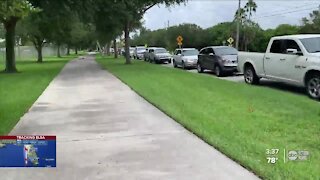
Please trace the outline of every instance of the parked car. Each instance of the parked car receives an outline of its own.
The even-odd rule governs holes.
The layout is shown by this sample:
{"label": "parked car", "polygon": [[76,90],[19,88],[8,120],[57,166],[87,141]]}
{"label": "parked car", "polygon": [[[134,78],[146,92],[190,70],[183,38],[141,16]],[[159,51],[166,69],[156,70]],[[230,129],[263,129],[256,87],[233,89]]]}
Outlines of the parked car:
{"label": "parked car", "polygon": [[157,47],[149,47],[147,48],[146,49],[146,50],[144,54],[144,60],[146,61],[150,61],[150,58],[149,57],[151,52],[153,52],[153,50]]}
{"label": "parked car", "polygon": [[176,49],[173,56],[172,61],[173,59],[173,65],[175,68],[179,66],[180,66],[184,69],[191,68],[196,68],[197,66],[199,52],[197,49],[193,48],[185,48],[181,49]]}
{"label": "parked car", "polygon": [[157,63],[157,64],[166,62],[171,63],[171,59],[172,57],[170,53],[164,48],[160,48],[162,47],[159,48],[155,48],[149,49],[149,62],[153,63]]}
{"label": "parked car", "polygon": [[120,53],[121,51],[121,55],[125,56],[125,48],[121,48]]}
{"label": "parked car", "polygon": [[147,49],[143,46],[137,46],[134,51],[134,59],[143,59],[144,57],[144,53],[146,50]]}
{"label": "parked car", "polygon": [[134,47],[130,47],[129,50],[130,54],[130,58],[133,58],[134,57],[134,53],[135,49]]}
{"label": "parked car", "polygon": [[244,73],[245,82],[249,84],[258,84],[261,77],[298,86],[305,87],[308,94],[312,99],[320,100],[320,34],[317,35],[295,35],[274,37],[270,39],[266,52],[267,53],[259,53],[239,52],[239,61],[238,70]]}
{"label": "parked car", "polygon": [[198,56],[198,60],[197,67],[198,72],[201,73],[205,70],[213,70],[217,77],[218,76],[222,76],[228,73],[233,73],[237,71],[238,59],[237,61],[238,52],[235,48],[227,46],[212,46],[201,49],[201,50]]}

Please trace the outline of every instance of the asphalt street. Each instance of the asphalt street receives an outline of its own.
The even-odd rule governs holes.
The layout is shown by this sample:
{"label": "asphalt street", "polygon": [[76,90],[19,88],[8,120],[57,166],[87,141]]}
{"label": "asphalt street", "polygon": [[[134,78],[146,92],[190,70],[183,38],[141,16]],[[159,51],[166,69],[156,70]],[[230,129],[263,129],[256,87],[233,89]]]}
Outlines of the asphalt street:
{"label": "asphalt street", "polygon": [[[274,81],[262,78],[260,81],[260,86],[262,86],[266,88],[270,88],[278,90],[285,91],[291,93],[299,94],[307,96],[304,88],[286,84],[284,83]],[[206,71],[202,74],[206,75],[216,78],[229,81],[241,83],[245,83],[243,74],[236,74],[223,77],[217,77],[213,72],[209,71]],[[173,68],[172,62],[171,64],[162,64],[162,66],[170,68]],[[196,69],[192,69],[188,70],[185,70],[192,73],[198,73]]]}
{"label": "asphalt street", "polygon": [[[240,82],[244,83],[244,78],[242,74],[237,74],[233,76],[229,76],[221,77],[214,76],[212,72],[208,71],[205,71],[204,74],[213,75],[213,76],[212,77],[221,79],[235,82]],[[169,64],[162,64],[162,66],[169,67],[169,68],[173,68],[173,67],[172,63],[167,63]],[[194,73],[198,73],[196,69],[188,69],[190,70],[186,70],[186,71]]]}

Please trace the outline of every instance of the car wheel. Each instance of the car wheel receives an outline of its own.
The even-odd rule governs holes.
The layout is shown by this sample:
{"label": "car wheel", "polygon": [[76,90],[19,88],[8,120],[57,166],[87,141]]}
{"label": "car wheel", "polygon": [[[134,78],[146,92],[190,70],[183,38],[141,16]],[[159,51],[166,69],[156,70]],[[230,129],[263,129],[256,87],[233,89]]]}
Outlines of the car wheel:
{"label": "car wheel", "polygon": [[251,66],[246,66],[244,72],[244,78],[246,83],[249,84],[259,84],[259,82],[260,78],[257,76],[255,71],[253,67]]}
{"label": "car wheel", "polygon": [[197,63],[197,69],[198,73],[203,73],[204,69],[201,67],[200,63]]}
{"label": "car wheel", "polygon": [[177,65],[175,61],[173,59],[173,67],[176,68],[177,68]]}
{"label": "car wheel", "polygon": [[221,77],[223,74],[223,73],[219,65],[216,65],[214,69],[214,73],[215,73],[217,77]]}
{"label": "car wheel", "polygon": [[314,74],[309,77],[306,82],[306,86],[307,92],[310,98],[317,100],[320,100],[320,74],[318,73],[316,74]]}
{"label": "car wheel", "polygon": [[186,67],[184,61],[182,61],[182,69],[184,69],[185,71]]}

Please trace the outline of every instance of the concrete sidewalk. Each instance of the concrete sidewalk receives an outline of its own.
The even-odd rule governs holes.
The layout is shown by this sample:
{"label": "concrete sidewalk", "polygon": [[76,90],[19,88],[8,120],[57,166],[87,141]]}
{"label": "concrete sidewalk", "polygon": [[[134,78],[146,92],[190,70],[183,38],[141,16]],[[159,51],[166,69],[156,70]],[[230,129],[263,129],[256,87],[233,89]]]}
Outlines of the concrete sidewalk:
{"label": "concrete sidewalk", "polygon": [[70,61],[35,103],[29,112],[25,114],[11,133],[13,135],[21,134],[28,135],[57,135],[57,168],[47,169],[0,169],[0,179],[17,180],[23,179],[54,180],[60,179],[67,180],[93,180],[97,179],[106,180],[114,179],[119,180],[147,180],[164,179],[198,180],[257,179],[257,177],[210,146],[186,130],[173,120],[139,96],[119,80],[99,66],[92,57]]}

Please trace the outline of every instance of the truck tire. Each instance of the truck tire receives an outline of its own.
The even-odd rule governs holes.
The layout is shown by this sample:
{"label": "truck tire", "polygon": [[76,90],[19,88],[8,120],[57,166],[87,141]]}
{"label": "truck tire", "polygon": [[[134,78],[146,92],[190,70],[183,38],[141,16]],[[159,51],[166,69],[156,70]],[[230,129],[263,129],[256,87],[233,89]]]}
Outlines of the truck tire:
{"label": "truck tire", "polygon": [[244,79],[247,84],[251,84],[255,85],[260,83],[259,82],[260,78],[257,76],[255,71],[253,67],[251,66],[253,65],[247,65],[246,67],[245,65],[244,74]]}
{"label": "truck tire", "polygon": [[310,74],[308,78],[307,76],[306,83],[306,89],[308,94],[310,98],[317,100],[320,100],[320,73],[312,73],[314,74]]}

